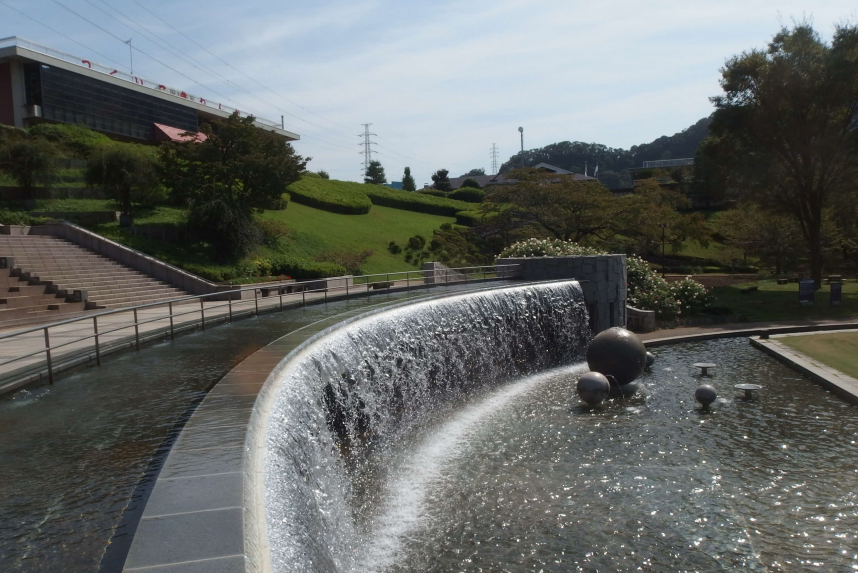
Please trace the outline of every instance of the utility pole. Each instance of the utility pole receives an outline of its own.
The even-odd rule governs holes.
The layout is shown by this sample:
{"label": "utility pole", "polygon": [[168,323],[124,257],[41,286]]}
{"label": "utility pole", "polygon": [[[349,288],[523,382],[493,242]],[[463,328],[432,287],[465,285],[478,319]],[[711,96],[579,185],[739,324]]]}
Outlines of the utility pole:
{"label": "utility pole", "polygon": [[131,45],[133,38],[128,38],[130,39],[123,43],[127,43],[129,47],[130,63],[130,73],[133,77],[133,49]]}
{"label": "utility pole", "polygon": [[364,177],[366,177],[368,168],[372,160],[372,153],[374,152],[371,146],[377,144],[370,139],[370,138],[377,135],[369,131],[370,122],[366,124],[362,124],[364,127],[364,133],[358,135],[358,137],[362,137],[363,141],[359,145],[363,147],[363,149],[360,154],[364,155],[364,161],[363,165],[364,169]]}
{"label": "utility pole", "polygon": [[523,145],[523,127],[519,127],[518,130],[520,132],[521,138],[521,167],[524,168],[525,166],[524,148]]}
{"label": "utility pole", "polygon": [[493,142],[490,153],[491,163],[492,167],[491,174],[496,176],[498,169],[498,159],[499,153],[497,149],[497,145]]}
{"label": "utility pole", "polygon": [[664,278],[666,273],[665,266],[666,262],[665,257],[665,232],[668,227],[667,223],[660,223],[659,225],[662,229],[662,278]]}

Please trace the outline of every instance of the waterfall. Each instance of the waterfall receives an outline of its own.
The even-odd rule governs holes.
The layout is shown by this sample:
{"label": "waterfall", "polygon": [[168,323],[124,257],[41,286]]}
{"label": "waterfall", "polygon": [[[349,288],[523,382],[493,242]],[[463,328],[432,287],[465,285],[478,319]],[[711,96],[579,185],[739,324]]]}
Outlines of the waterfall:
{"label": "waterfall", "polygon": [[253,413],[265,449],[260,461],[264,502],[264,529],[273,573],[349,572],[372,530],[371,521],[356,518],[378,490],[376,482],[390,460],[416,432],[475,393],[544,370],[581,361],[590,335],[582,292],[577,282],[563,281],[497,289],[442,298],[401,306],[365,315],[311,339],[278,367],[266,386],[265,414]]}

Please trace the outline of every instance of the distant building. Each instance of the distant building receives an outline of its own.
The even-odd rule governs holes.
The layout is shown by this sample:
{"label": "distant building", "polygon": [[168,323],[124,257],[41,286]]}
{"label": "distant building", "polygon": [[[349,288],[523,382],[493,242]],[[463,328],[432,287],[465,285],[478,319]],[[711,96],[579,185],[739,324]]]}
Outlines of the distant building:
{"label": "distant building", "polygon": [[400,181],[393,181],[391,182],[383,185],[387,187],[394,189],[401,190],[403,189],[403,183]]}
{"label": "distant building", "polygon": [[[180,134],[186,132],[197,132],[202,122],[226,118],[238,110],[211,100],[106,66],[16,37],[0,39],[0,123],[25,128],[44,122],[82,125],[119,139],[142,142],[183,139]],[[300,136],[285,130],[281,123],[255,116],[254,121],[259,128],[272,131],[288,141],[299,140]]]}

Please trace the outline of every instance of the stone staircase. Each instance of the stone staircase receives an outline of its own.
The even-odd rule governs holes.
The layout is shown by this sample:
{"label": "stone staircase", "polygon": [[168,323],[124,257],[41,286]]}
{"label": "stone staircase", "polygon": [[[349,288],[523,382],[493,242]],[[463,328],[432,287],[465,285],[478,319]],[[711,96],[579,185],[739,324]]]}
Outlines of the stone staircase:
{"label": "stone staircase", "polygon": [[[0,235],[0,257],[14,257],[14,268],[0,270],[0,327],[60,320],[91,309],[114,309],[173,299],[189,295],[187,293],[61,238],[42,235]],[[75,291],[86,291],[88,297],[85,302],[75,300]]]}

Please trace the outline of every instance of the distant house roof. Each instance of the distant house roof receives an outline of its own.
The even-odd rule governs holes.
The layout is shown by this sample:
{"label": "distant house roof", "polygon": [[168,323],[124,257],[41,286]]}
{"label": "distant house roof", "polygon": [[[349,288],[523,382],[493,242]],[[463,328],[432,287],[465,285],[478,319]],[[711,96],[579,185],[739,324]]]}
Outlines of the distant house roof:
{"label": "distant house roof", "polygon": [[[502,174],[495,175],[466,176],[450,178],[451,189],[455,190],[461,187],[465,180],[470,179],[475,180],[482,188],[491,185],[507,185],[516,183],[518,179],[508,178]],[[596,180],[596,178],[575,173],[545,163],[541,163],[534,166],[537,169],[542,169],[562,175],[572,175],[575,181],[585,181]]]}
{"label": "distant house roof", "polygon": [[157,141],[172,141],[177,142],[192,141],[201,142],[206,140],[207,136],[203,133],[198,133],[191,135],[185,135],[186,130],[165,125],[164,124],[154,123],[154,128],[152,134],[152,138]]}

